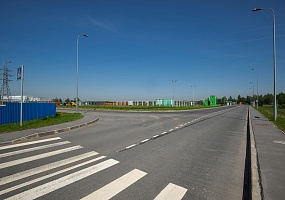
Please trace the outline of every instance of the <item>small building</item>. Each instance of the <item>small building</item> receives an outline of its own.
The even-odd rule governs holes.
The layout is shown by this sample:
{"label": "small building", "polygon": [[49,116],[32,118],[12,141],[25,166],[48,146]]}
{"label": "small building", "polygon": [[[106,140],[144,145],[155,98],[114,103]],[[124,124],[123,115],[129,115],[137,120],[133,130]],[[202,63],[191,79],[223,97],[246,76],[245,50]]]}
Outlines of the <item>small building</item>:
{"label": "small building", "polygon": [[217,97],[215,95],[211,95],[210,98],[210,106],[217,106]]}
{"label": "small building", "polygon": [[174,105],[174,101],[173,100],[161,99],[156,99],[155,101],[155,105],[158,106],[169,106],[173,107]]}

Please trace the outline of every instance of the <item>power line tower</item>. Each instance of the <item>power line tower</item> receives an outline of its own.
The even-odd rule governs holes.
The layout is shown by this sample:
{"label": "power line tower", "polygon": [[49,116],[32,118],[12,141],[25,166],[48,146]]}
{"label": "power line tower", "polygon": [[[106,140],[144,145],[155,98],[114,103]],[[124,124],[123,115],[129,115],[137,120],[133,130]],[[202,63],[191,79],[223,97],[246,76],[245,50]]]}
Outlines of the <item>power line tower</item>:
{"label": "power line tower", "polygon": [[11,95],[8,82],[13,80],[9,80],[9,77],[13,76],[8,73],[12,71],[13,70],[9,70],[8,67],[8,63],[11,63],[11,61],[6,61],[4,64],[4,68],[2,69],[0,69],[1,70],[3,71],[2,76],[3,74],[3,78],[0,79],[1,81],[2,79],[2,84],[1,91],[0,96],[1,94],[1,102],[3,106],[4,102],[5,101],[10,101],[10,97]]}

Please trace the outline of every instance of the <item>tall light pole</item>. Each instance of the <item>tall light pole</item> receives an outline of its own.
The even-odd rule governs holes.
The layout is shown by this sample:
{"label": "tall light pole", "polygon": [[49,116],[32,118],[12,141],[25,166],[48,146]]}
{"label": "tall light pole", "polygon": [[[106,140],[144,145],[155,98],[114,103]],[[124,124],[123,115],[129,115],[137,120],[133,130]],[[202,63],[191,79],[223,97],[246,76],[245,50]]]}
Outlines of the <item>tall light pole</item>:
{"label": "tall light pole", "polygon": [[277,115],[277,107],[276,90],[276,41],[275,37],[276,39],[275,30],[275,13],[273,9],[269,8],[266,9],[262,8],[254,8],[252,11],[256,12],[254,11],[267,10],[271,10],[273,15],[273,56],[274,72],[274,114],[273,118],[274,116],[274,121],[276,121]]}
{"label": "tall light pole", "polygon": [[[257,106],[256,104],[258,110],[258,103],[259,105],[258,98],[258,71],[256,70],[257,74],[257,90],[256,88],[257,92]],[[251,70],[255,70],[255,69],[251,69]]]}
{"label": "tall light pole", "polygon": [[252,93],[253,97],[252,95],[253,103],[253,107],[254,105],[254,83],[252,82],[248,82],[253,85],[253,89]]}
{"label": "tall light pole", "polygon": [[77,41],[76,56],[76,114],[78,111],[78,54],[79,38],[81,36],[88,37],[88,35],[86,34],[80,34],[82,35],[78,35],[77,37]]}
{"label": "tall light pole", "polygon": [[194,101],[195,103],[194,98],[194,88],[197,86],[191,86],[191,87],[193,90],[193,97],[192,95],[193,107],[195,105]]}
{"label": "tall light pole", "polygon": [[173,107],[175,104],[175,83],[178,81],[176,80],[172,80],[173,86]]}

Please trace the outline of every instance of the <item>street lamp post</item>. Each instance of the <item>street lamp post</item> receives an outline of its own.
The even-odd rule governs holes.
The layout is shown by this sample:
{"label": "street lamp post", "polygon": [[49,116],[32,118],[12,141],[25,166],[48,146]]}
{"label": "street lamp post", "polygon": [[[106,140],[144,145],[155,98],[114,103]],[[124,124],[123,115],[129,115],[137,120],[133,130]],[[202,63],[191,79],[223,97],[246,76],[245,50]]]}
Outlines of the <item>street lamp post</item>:
{"label": "street lamp post", "polygon": [[252,82],[248,82],[251,84],[253,84],[253,90],[252,95],[253,103],[253,107],[255,105],[254,102],[254,83]]}
{"label": "street lamp post", "polygon": [[175,106],[175,83],[178,81],[176,80],[172,80],[173,86],[173,106]]}
{"label": "street lamp post", "polygon": [[77,41],[76,56],[76,113],[78,113],[78,54],[79,38],[81,36],[88,37],[88,35],[86,34],[80,34],[82,35],[78,35],[77,37]]}
{"label": "street lamp post", "polygon": [[273,15],[273,56],[274,72],[274,114],[273,118],[274,116],[274,121],[276,121],[277,115],[277,107],[276,90],[276,41],[275,37],[276,39],[275,30],[275,14],[274,10],[270,8],[266,9],[262,8],[254,8],[252,11],[256,12],[254,11],[267,10],[271,10]]}
{"label": "street lamp post", "polygon": [[193,107],[195,105],[194,101],[195,103],[194,96],[194,88],[197,86],[191,86],[191,87],[193,90],[193,97],[192,95]]}
{"label": "street lamp post", "polygon": [[[258,103],[259,105],[258,98],[258,71],[256,70],[257,74],[257,90],[256,88],[257,92],[257,106],[256,104],[258,110]],[[251,70],[255,70],[255,69],[251,69]]]}

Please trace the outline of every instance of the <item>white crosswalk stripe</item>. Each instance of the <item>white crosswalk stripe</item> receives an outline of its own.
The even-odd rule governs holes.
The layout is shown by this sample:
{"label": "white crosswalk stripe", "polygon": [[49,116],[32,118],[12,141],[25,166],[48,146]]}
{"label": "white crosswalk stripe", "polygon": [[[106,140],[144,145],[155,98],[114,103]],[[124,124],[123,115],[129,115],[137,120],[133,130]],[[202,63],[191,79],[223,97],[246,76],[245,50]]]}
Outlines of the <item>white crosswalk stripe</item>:
{"label": "white crosswalk stripe", "polygon": [[121,177],[110,183],[98,190],[83,198],[82,200],[94,200],[92,199],[101,200],[106,200],[111,198],[120,192],[128,187],[141,178],[146,175],[146,173],[137,169],[134,169],[134,170],[128,173]]}
{"label": "white crosswalk stripe", "polygon": [[57,175],[71,170],[88,164],[99,160],[104,158],[107,156],[103,156],[96,158],[79,164],[71,167],[67,168],[64,169],[45,176],[40,177],[24,183],[19,185],[17,185],[13,187],[11,187],[5,190],[0,191],[0,195],[4,194],[9,192],[20,188],[37,182],[41,181],[46,179]]}
{"label": "white crosswalk stripe", "polygon": [[[61,145],[71,144],[69,141],[56,142],[62,138],[59,137],[52,138],[7,146],[0,148],[0,153],[0,158],[4,158],[9,161],[0,164],[0,170],[10,168],[21,169],[21,164],[29,162],[41,162],[41,159],[62,154],[65,159],[64,159],[40,166],[0,177],[0,185],[2,189],[0,191],[0,199],[2,199],[2,195],[6,195],[5,199],[35,199],[72,184],[106,169],[110,168],[120,163],[119,161],[112,159],[105,160],[106,156],[101,156],[97,157],[98,153],[94,151],[78,154],[76,150],[82,149],[84,147],[78,145],[65,148]],[[122,192],[148,174],[138,169],[134,169],[114,180],[97,190],[86,195],[82,200],[92,199],[101,200],[110,199]],[[156,196],[155,200],[169,199],[174,200],[182,199],[187,191],[185,188],[170,183]],[[52,147],[62,147],[58,150],[50,150],[46,153],[36,153],[42,150],[46,152],[49,148],[52,149]],[[13,155],[21,155],[23,158],[13,160]],[[70,154],[64,154],[62,153],[73,152],[71,157],[66,157]],[[29,153],[29,157],[25,157],[25,153]],[[8,153],[7,150],[12,149],[16,148]],[[26,146],[33,145],[30,149]],[[7,152],[1,153],[3,149]],[[26,148],[18,150],[21,147]],[[25,186],[26,190],[22,190]]]}
{"label": "white crosswalk stripe", "polygon": [[56,138],[51,138],[47,139],[34,141],[30,142],[23,143],[11,145],[0,147],[0,150],[8,149],[17,147],[26,146],[28,145],[41,143],[46,142],[57,140],[62,139],[59,137],[54,137]]}
{"label": "white crosswalk stripe", "polygon": [[33,161],[35,160],[44,158],[56,155],[67,152],[75,150],[82,148],[82,147],[78,145],[76,146],[75,146],[59,150],[42,154],[25,158],[20,159],[11,161],[9,162],[1,163],[0,165],[0,169],[1,169],[24,163]]}
{"label": "white crosswalk stripe", "polygon": [[25,153],[37,150],[39,150],[48,148],[62,145],[71,143],[69,141],[65,141],[63,142],[55,143],[41,146],[27,149],[15,151],[13,152],[11,152],[0,154],[0,158],[16,155]]}
{"label": "white crosswalk stripe", "polygon": [[84,169],[55,180],[26,191],[6,199],[17,199],[28,200],[35,199],[51,192],[70,184],[89,176],[107,168],[119,163],[118,161],[111,159],[108,160],[100,163],[90,167]]}
{"label": "white crosswalk stripe", "polygon": [[183,198],[183,197],[187,191],[188,190],[184,188],[171,183],[169,183],[154,200],[179,200]]}
{"label": "white crosswalk stripe", "polygon": [[46,165],[31,169],[27,170],[14,174],[1,178],[0,179],[0,185],[2,185],[18,180],[34,175],[50,170],[78,161],[94,156],[98,154],[98,153],[93,151],[84,154],[69,158],[52,163]]}

